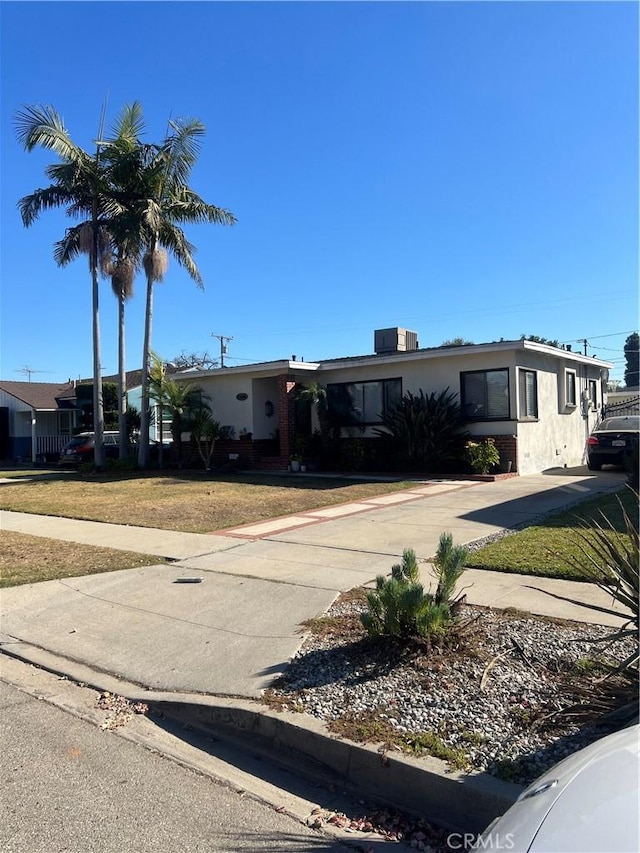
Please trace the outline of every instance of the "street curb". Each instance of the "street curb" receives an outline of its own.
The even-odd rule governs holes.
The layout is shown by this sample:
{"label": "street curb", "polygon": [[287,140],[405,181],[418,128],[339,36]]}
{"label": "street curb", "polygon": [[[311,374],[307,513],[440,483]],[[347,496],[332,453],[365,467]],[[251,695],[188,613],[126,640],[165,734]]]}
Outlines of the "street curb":
{"label": "street curb", "polygon": [[153,691],[15,639],[2,637],[0,643],[2,653],[97,690],[122,696],[133,703],[145,702],[152,712],[260,752],[267,757],[301,770],[311,767],[313,773],[369,799],[424,818],[452,831],[481,832],[497,816],[505,812],[523,789],[517,785],[477,772],[467,774],[448,770],[445,762],[431,757],[417,758],[394,752],[382,753],[376,746],[364,745],[331,736],[323,722],[309,716],[287,712],[276,712],[254,700],[206,695]]}

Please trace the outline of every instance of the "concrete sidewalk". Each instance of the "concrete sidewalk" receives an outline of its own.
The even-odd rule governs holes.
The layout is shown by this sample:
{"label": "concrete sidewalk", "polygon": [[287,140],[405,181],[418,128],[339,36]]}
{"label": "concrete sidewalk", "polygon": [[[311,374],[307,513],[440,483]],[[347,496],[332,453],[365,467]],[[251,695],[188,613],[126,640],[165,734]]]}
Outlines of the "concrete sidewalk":
{"label": "concrete sidewalk", "polygon": [[[44,649],[66,661],[80,663],[151,689],[255,698],[281,672],[302,643],[301,623],[325,611],[340,591],[372,582],[377,574],[387,574],[407,546],[427,561],[435,552],[441,531],[451,531],[457,543],[466,543],[535,518],[541,514],[620,487],[623,475],[564,472],[485,483],[442,480],[419,483],[404,492],[237,528],[213,535],[190,534],[5,512],[0,515],[1,529],[169,557],[175,563],[48,582],[2,590],[2,648],[9,650],[31,646]],[[607,606],[610,602],[600,590],[584,584],[467,569],[463,582],[469,603],[518,609],[569,619],[610,624],[616,620],[545,595],[543,591]],[[424,564],[424,576],[428,582],[429,565]]]}
{"label": "concrete sidewalk", "polygon": [[[624,480],[622,475],[573,471],[487,483],[440,481],[418,483],[405,492],[248,525],[209,536],[2,512],[1,529],[161,556],[173,563],[67,579],[2,590],[0,650],[5,653],[2,679],[11,683],[12,656],[73,681],[150,705],[158,727],[166,717],[234,743],[298,772],[310,762],[315,786],[322,777],[361,796],[410,812],[455,830],[479,832],[513,803],[522,788],[482,773],[456,772],[437,759],[389,753],[382,762],[376,745],[358,744],[331,736],[323,722],[304,714],[278,713],[255,701],[300,647],[303,621],[325,612],[340,591],[372,582],[377,573],[386,574],[408,546],[426,560],[435,553],[441,531],[452,531],[456,542],[467,543],[600,493],[618,489]],[[580,621],[605,621],[605,617],[547,595],[543,592],[609,605],[607,597],[590,585],[469,569],[461,581],[470,603],[518,609]],[[236,785],[237,772],[231,767],[223,776]],[[421,568],[428,584],[430,567],[426,561]],[[271,805],[281,809],[280,792]]]}

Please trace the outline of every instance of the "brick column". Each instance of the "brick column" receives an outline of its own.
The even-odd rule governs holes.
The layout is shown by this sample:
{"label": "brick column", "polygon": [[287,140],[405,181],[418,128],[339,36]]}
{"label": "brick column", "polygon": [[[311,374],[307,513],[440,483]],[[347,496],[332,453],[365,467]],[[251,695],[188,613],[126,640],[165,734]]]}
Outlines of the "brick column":
{"label": "brick column", "polygon": [[293,452],[293,445],[295,428],[293,390],[297,384],[291,375],[283,374],[278,377],[278,398],[279,420],[280,442],[280,455],[288,459]]}

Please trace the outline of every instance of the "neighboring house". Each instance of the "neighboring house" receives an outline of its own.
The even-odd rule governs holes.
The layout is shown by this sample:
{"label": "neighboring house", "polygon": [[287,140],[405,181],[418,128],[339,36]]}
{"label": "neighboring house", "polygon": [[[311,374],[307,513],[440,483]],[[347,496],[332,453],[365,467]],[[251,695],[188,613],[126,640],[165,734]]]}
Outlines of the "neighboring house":
{"label": "neighboring house", "polygon": [[[141,411],[142,391],[142,370],[127,372],[127,400],[129,406]],[[160,406],[152,401],[151,406],[151,415],[149,429],[149,436],[152,441],[160,441]],[[171,442],[171,413],[165,410],[162,425],[162,439],[163,443]],[[166,377],[174,379],[177,372],[191,374],[195,368],[188,368],[181,371],[172,364],[166,363],[165,367]],[[117,384],[118,376],[103,377],[103,381],[109,381]]]}
{"label": "neighboring house", "polygon": [[32,382],[0,381],[0,458],[5,459],[35,461],[39,456],[56,455],[69,439],[76,423],[75,382],[61,384]]}
{"label": "neighboring house", "polygon": [[[0,380],[0,459],[27,460],[34,462],[40,459],[51,461],[79,428],[80,416],[76,399],[76,385],[93,382],[91,378],[63,383],[49,383],[6,381]],[[135,370],[126,373],[127,395],[129,404],[139,409],[142,370]],[[118,376],[103,376],[103,383],[109,382],[117,384]],[[151,435],[155,438],[155,422],[151,429]]]}
{"label": "neighboring house", "polygon": [[597,421],[603,401],[602,379],[612,364],[553,346],[524,340],[418,349],[417,334],[401,329],[388,329],[375,332],[376,354],[309,362],[286,360],[194,372],[187,377],[208,396],[216,419],[233,430],[235,437],[247,436],[251,442],[223,442],[222,449],[240,455],[240,460],[264,468],[285,468],[294,449],[293,392],[297,385],[321,384],[329,390],[329,399],[345,393],[355,403],[363,430],[358,434],[373,438],[382,413],[406,392],[429,394],[447,389],[457,394],[472,435],[494,437],[503,463],[512,462],[512,470],[524,474],[584,464],[587,437]]}

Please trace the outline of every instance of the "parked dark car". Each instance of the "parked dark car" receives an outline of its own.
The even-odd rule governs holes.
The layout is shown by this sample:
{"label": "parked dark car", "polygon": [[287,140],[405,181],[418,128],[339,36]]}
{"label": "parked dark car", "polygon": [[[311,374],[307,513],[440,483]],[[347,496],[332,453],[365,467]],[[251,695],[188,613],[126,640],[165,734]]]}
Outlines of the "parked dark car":
{"label": "parked dark car", "polygon": [[590,470],[600,470],[603,464],[625,465],[625,456],[630,456],[635,446],[637,450],[640,432],[640,415],[635,415],[614,417],[603,420],[587,439],[587,465]]}
{"label": "parked dark car", "polygon": [[[75,465],[85,462],[92,462],[94,458],[95,432],[83,432],[73,437],[62,450],[59,459],[59,465]],[[102,434],[105,453],[105,458],[118,458],[119,452],[119,433],[115,431],[106,431]]]}

